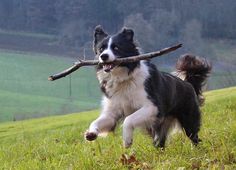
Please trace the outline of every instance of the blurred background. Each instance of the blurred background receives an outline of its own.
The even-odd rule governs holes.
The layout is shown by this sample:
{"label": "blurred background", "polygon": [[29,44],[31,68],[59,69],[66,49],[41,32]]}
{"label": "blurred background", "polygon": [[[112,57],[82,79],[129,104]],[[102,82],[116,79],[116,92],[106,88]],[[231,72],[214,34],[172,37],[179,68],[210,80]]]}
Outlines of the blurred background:
{"label": "blurred background", "polygon": [[68,113],[94,109],[99,107],[101,95],[93,68],[83,68],[67,77],[53,82],[48,82],[47,77],[68,67],[79,58],[93,59],[94,55],[92,50],[93,32],[94,27],[99,24],[110,34],[116,33],[124,26],[133,28],[135,32],[135,38],[143,52],[151,52],[178,43],[183,43],[183,48],[171,54],[153,60],[159,69],[168,72],[172,71],[178,57],[186,52],[205,57],[213,63],[213,72],[207,84],[207,90],[222,88],[236,85],[236,0],[230,0],[136,0],[39,0],[0,0],[0,122],[7,121],[13,121],[37,117]]}

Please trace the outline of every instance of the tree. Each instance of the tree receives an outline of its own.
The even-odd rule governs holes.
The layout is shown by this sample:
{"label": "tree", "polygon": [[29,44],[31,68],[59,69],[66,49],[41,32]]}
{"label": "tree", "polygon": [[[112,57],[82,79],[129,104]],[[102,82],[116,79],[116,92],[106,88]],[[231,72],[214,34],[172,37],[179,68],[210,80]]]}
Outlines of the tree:
{"label": "tree", "polygon": [[182,35],[181,38],[183,42],[185,51],[187,53],[193,53],[197,55],[204,56],[208,55],[208,58],[211,54],[212,56],[212,51],[210,47],[205,42],[203,39],[201,34],[202,30],[202,26],[200,22],[196,20],[190,20],[185,26],[182,31]]}

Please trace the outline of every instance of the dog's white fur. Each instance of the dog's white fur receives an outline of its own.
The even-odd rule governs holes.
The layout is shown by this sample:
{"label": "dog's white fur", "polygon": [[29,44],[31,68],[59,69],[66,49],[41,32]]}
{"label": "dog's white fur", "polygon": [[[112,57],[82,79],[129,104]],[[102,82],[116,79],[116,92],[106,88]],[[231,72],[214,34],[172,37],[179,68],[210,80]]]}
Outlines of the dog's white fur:
{"label": "dog's white fur", "polygon": [[109,38],[108,45],[107,49],[106,49],[100,54],[98,58],[99,58],[99,62],[102,63],[104,62],[101,58],[100,56],[104,55],[102,54],[107,54],[109,57],[107,61],[106,62],[111,62],[115,60],[115,58],[116,58],[111,49],[112,39],[113,38]]}
{"label": "dog's white fur", "polygon": [[129,147],[132,143],[133,136],[133,132],[134,128],[149,128],[149,130],[157,118],[158,108],[146,97],[148,96],[145,90],[144,82],[149,76],[148,68],[143,60],[139,67],[134,70],[130,75],[126,67],[115,67],[111,72],[107,73],[102,70],[97,72],[97,77],[100,83],[106,81],[105,89],[108,97],[104,95],[102,105],[104,106],[100,115],[96,120],[92,122],[89,128],[89,132],[97,134],[105,132],[111,130],[121,118],[124,118],[123,129],[123,139],[125,147]]}

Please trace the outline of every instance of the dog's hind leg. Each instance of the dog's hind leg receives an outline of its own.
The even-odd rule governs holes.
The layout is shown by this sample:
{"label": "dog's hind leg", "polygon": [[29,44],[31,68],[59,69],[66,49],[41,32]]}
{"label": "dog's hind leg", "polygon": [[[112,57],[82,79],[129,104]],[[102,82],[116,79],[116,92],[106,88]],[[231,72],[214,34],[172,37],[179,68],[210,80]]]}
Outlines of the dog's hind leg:
{"label": "dog's hind leg", "polygon": [[189,109],[183,113],[178,116],[178,119],[182,127],[186,134],[190,139],[194,145],[196,145],[201,141],[198,136],[198,133],[200,129],[201,119],[201,113],[197,104],[195,104],[191,107],[190,108],[192,109]]}
{"label": "dog's hind leg", "polygon": [[161,129],[157,131],[154,138],[154,142],[153,142],[155,147],[162,148],[166,147],[165,146],[166,139],[167,137],[167,133],[168,135],[167,131],[163,131],[165,130],[161,128]]}
{"label": "dog's hind leg", "polygon": [[165,143],[168,135],[168,133],[170,129],[173,125],[174,121],[174,118],[170,117],[167,117],[165,118],[160,122],[158,122],[155,126],[155,130],[154,143],[153,141],[154,145],[155,146],[160,148],[164,148],[165,147]]}

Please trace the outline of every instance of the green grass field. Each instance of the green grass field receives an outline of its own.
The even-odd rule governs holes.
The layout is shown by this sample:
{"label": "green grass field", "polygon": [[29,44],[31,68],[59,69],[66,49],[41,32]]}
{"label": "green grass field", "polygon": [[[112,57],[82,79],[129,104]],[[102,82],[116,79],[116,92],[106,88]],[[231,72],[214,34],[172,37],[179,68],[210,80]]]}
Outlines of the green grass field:
{"label": "green grass field", "polygon": [[230,169],[236,169],[236,87],[208,92],[206,94],[206,105],[202,108],[203,114],[202,127],[200,132],[200,136],[203,141],[198,147],[194,147],[183,133],[175,133],[168,142],[165,151],[154,148],[151,140],[137,130],[134,137],[134,145],[129,149],[122,148],[121,127],[119,127],[115,134],[109,134],[106,138],[100,137],[94,142],[88,142],[83,139],[83,134],[91,121],[97,117],[99,111],[94,111],[58,116],[13,122],[8,122],[0,124],[0,169],[15,169],[19,170],[28,169],[87,169],[163,169]]}
{"label": "green grass field", "polygon": [[[99,106],[100,96],[100,92],[95,75],[94,70],[90,68],[82,68],[78,71],[72,74],[71,79],[71,96],[70,93],[70,79],[69,77],[53,82],[47,81],[47,77],[52,73],[55,73],[71,65],[75,59],[61,57],[57,57],[44,54],[22,52],[12,51],[0,49],[0,70],[1,74],[0,79],[0,101],[1,105],[0,114],[0,122],[15,120],[19,120],[37,117],[83,111],[97,108]],[[220,70],[217,67],[213,66],[213,72],[210,77],[208,83],[208,89],[214,89],[232,86],[236,84],[236,75],[234,71]],[[235,63],[235,42],[209,40],[208,44],[211,44],[217,60],[226,62],[232,65]],[[37,34],[24,32],[5,31],[0,29],[0,34],[5,35],[12,35],[31,38],[36,40],[39,39],[45,39],[52,40],[56,38],[54,35]],[[165,67],[160,69],[167,71]]]}
{"label": "green grass field", "polygon": [[71,75],[71,96],[69,90],[70,83],[68,78],[64,78],[60,80],[53,82],[48,81],[47,79],[50,74],[61,71],[69,66],[73,63],[72,59],[32,53],[22,53],[14,51],[10,51],[0,50],[0,70],[1,74],[0,79],[0,101],[1,105],[0,114],[0,122],[4,121],[24,119],[34,117],[46,116],[49,114],[62,114],[98,108],[99,104],[100,93],[98,87],[96,77],[93,69],[84,68]]}

